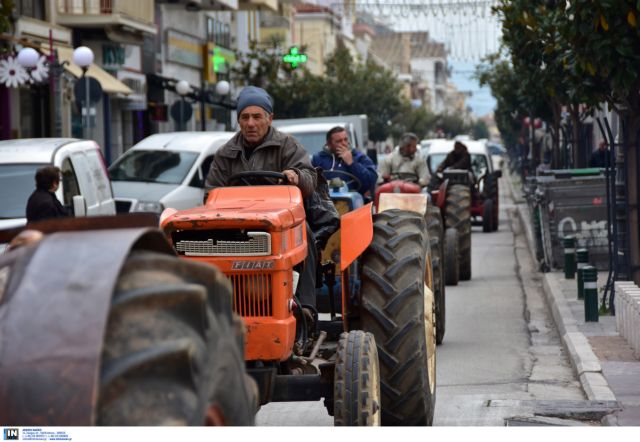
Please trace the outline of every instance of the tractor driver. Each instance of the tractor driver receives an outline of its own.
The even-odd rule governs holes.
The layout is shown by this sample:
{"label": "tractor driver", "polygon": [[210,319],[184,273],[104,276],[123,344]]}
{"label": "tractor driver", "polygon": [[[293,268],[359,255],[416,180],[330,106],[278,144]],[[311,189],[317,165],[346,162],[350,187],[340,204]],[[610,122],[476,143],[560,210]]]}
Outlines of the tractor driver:
{"label": "tractor driver", "polygon": [[420,155],[416,155],[417,149],[418,137],[413,133],[404,133],[401,138],[398,150],[391,155],[386,157],[381,163],[379,167],[380,174],[383,181],[390,181],[394,174],[406,174],[415,175],[418,184],[423,187],[428,185],[430,178],[429,171],[425,159]]}
{"label": "tractor driver", "polygon": [[[323,169],[328,178],[332,177],[331,171],[340,171],[345,172],[354,176],[360,181],[360,187],[358,191],[363,197],[372,195],[377,179],[377,174],[375,165],[369,157],[358,150],[351,148],[348,135],[346,129],[341,126],[336,126],[329,130],[326,135],[326,144],[323,150],[313,155],[312,164]],[[356,183],[350,183],[350,186]]]}
{"label": "tractor driver", "polygon": [[[236,173],[248,171],[264,171],[281,172],[291,184],[299,187],[304,198],[311,196],[317,185],[317,175],[309,159],[309,155],[304,148],[295,138],[272,127],[273,113],[272,99],[264,89],[252,86],[243,88],[237,100],[237,112],[240,131],[226,143],[217,150],[205,182],[205,201],[210,191],[214,188],[228,185],[228,179]],[[308,235],[309,252],[307,256],[297,292],[302,303],[315,306],[315,291],[316,253],[312,235]]]}
{"label": "tractor driver", "polygon": [[437,169],[437,173],[442,173],[446,168],[456,169],[471,170],[471,164],[470,155],[466,146],[466,145],[459,141],[454,142],[454,150],[449,153],[444,160]]}

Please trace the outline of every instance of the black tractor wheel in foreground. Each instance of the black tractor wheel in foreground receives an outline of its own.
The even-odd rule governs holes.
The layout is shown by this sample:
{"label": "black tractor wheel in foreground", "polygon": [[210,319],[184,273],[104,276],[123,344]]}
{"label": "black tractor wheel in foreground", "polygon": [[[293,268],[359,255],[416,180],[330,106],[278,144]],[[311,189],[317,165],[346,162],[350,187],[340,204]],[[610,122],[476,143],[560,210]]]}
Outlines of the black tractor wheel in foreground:
{"label": "black tractor wheel in foreground", "polygon": [[460,268],[459,278],[464,281],[471,279],[471,191],[469,186],[456,184],[449,187],[447,190],[445,210],[445,227],[455,227],[458,231],[459,238]]}
{"label": "black tractor wheel in foreground", "polygon": [[104,342],[96,423],[100,425],[238,425],[250,425],[254,423],[257,401],[255,384],[245,373],[243,353],[232,311],[230,287],[224,276],[213,267],[151,252],[133,252],[125,263],[116,284]]}
{"label": "black tractor wheel in foreground", "polygon": [[441,345],[445,332],[446,318],[445,275],[444,266],[445,262],[444,257],[444,232],[442,220],[439,208],[435,206],[429,205],[426,216],[427,227],[429,238],[431,254],[431,260],[433,275],[433,288],[435,301],[436,321],[436,344]]}
{"label": "black tractor wheel in foreground", "polygon": [[362,308],[360,318],[362,330],[374,334],[379,355],[382,402],[382,425],[432,425],[434,412],[436,379],[435,348],[435,304],[432,291],[433,283],[430,259],[430,253],[424,217],[414,212],[393,209],[374,215],[374,233],[372,242],[362,257]]}
{"label": "black tractor wheel in foreground", "polygon": [[357,330],[353,330],[348,333],[342,333],[338,343],[337,356],[334,375],[334,422],[336,426],[379,426],[381,422],[381,407],[380,384],[378,356],[375,340],[372,334]]}

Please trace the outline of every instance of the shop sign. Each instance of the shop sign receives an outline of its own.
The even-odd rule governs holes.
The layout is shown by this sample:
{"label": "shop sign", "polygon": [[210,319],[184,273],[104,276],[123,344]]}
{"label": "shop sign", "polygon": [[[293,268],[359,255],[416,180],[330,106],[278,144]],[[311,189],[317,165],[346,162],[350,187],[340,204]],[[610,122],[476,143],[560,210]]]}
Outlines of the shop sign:
{"label": "shop sign", "polygon": [[167,61],[171,62],[178,63],[196,68],[202,68],[203,66],[201,40],[196,37],[177,31],[169,29],[171,30],[167,30]]}

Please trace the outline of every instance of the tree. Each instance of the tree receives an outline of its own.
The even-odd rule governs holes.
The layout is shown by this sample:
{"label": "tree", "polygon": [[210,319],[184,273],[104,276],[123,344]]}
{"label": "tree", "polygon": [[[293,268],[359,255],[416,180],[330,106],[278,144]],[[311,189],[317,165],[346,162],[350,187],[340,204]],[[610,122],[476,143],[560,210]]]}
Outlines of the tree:
{"label": "tree", "polygon": [[[8,33],[11,29],[12,22],[11,21],[11,16],[15,8],[14,0],[0,0],[0,34]],[[4,46],[0,41],[0,54],[7,50],[2,46]]]}
{"label": "tree", "polygon": [[481,120],[476,120],[473,125],[471,129],[473,138],[476,139],[488,139],[490,135],[489,130],[485,121]]}

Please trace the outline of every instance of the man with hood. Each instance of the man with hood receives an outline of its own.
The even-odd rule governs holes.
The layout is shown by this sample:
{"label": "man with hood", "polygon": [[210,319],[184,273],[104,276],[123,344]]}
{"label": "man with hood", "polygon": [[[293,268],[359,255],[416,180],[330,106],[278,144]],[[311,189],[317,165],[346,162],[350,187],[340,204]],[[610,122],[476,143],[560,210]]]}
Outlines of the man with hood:
{"label": "man with hood", "polygon": [[446,168],[455,169],[471,170],[471,162],[470,155],[466,146],[466,145],[459,141],[454,142],[454,150],[449,153],[444,160],[437,169],[437,172],[442,173]]}
{"label": "man with hood", "polygon": [[390,181],[397,174],[408,174],[415,175],[418,184],[423,187],[429,185],[430,176],[426,160],[421,155],[416,155],[417,149],[418,137],[413,133],[404,133],[401,138],[398,149],[391,155],[385,158],[383,162],[379,165],[379,171],[383,181]]}
{"label": "man with hood", "polygon": [[342,178],[347,181],[351,190],[356,190],[357,185],[356,181],[351,181],[346,177],[339,174],[331,174],[332,171],[340,171],[348,173],[356,177],[360,182],[360,187],[357,191],[364,196],[372,196],[377,179],[377,174],[375,165],[369,157],[356,149],[351,148],[347,132],[345,128],[341,126],[336,126],[329,130],[326,135],[326,144],[323,150],[315,154],[312,159],[312,164],[323,169],[327,178],[337,177]]}

